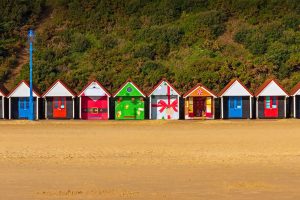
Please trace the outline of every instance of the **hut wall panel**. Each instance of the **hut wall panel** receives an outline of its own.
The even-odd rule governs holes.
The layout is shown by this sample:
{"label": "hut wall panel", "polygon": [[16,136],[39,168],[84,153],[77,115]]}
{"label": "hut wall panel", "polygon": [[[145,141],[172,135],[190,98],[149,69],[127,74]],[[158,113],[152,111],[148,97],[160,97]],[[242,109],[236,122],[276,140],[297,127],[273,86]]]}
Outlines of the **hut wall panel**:
{"label": "hut wall panel", "polygon": [[259,97],[258,102],[258,118],[265,118],[264,111],[264,97]]}
{"label": "hut wall panel", "polygon": [[243,119],[247,119],[250,118],[250,101],[249,97],[242,97],[242,110],[243,108],[242,113],[242,117]]}
{"label": "hut wall panel", "polygon": [[53,98],[48,98],[46,99],[47,101],[47,117],[48,119],[52,119],[53,117]]}
{"label": "hut wall panel", "polygon": [[4,118],[3,113],[2,104],[4,104],[3,100],[1,99],[3,99],[1,95],[0,97],[0,118]]}
{"label": "hut wall panel", "polygon": [[38,105],[39,109],[39,119],[44,119],[45,117],[45,102],[43,98],[39,98],[39,107]]}
{"label": "hut wall panel", "polygon": [[284,118],[285,117],[284,112],[284,111],[286,104],[285,106],[284,99],[286,98],[282,97],[278,97],[278,118]]}
{"label": "hut wall panel", "polygon": [[214,103],[215,107],[213,108],[215,112],[215,119],[220,119],[220,110],[221,112],[220,103],[220,99],[219,98],[215,98],[214,101]]}
{"label": "hut wall panel", "polygon": [[297,95],[296,98],[296,117],[299,118],[300,118],[300,95]]}
{"label": "hut wall panel", "polygon": [[228,99],[230,98],[226,97],[223,97],[223,110],[224,114],[223,115],[224,119],[228,119],[229,118],[228,105]]}
{"label": "hut wall panel", "polygon": [[185,119],[185,99],[181,97],[179,97],[179,119]]}
{"label": "hut wall panel", "polygon": [[72,119],[73,117],[73,101],[72,97],[68,97],[66,98],[67,112],[67,117],[68,119]]}
{"label": "hut wall panel", "polygon": [[109,98],[109,119],[115,119],[115,101],[117,101],[117,98]]}

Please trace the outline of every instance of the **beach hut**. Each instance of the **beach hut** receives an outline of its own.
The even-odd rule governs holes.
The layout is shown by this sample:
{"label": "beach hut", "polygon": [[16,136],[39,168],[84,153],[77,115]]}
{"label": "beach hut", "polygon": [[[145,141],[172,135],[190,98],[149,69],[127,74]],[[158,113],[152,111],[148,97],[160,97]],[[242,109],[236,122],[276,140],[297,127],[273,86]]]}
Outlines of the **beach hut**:
{"label": "beach hut", "polygon": [[186,93],[183,97],[185,100],[185,119],[214,119],[215,117],[215,100],[217,99],[217,95],[213,92],[201,84],[198,84],[195,86]]}
{"label": "beach hut", "polygon": [[221,118],[224,119],[251,119],[252,117],[253,95],[240,80],[236,79],[233,79],[222,89],[218,95],[221,99]]}
{"label": "beach hut", "polygon": [[52,84],[44,93],[42,96],[45,101],[45,118],[48,119],[70,119],[75,118],[75,99],[76,95],[75,92],[70,89],[65,83],[60,80],[58,80]]}
{"label": "beach hut", "polygon": [[86,85],[78,95],[79,99],[79,117],[80,119],[93,120],[93,119],[98,120],[105,120],[109,119],[109,99],[111,95],[98,81],[91,81]]}
{"label": "beach hut", "polygon": [[179,119],[179,100],[180,94],[166,79],[162,79],[153,89],[149,94],[148,96],[150,99],[149,106],[150,104],[150,114],[149,112],[150,119]]}
{"label": "beach hut", "polygon": [[7,108],[6,104],[7,105],[6,101],[7,103],[6,97],[8,93],[7,89],[4,86],[0,86],[0,119],[3,119],[8,116],[5,116],[6,114],[5,115]]}
{"label": "beach hut", "polygon": [[277,80],[273,79],[269,79],[264,82],[258,89],[255,93],[256,99],[256,118],[285,118],[287,115],[287,99],[289,96],[285,89],[281,86]]}
{"label": "beach hut", "polygon": [[145,118],[145,99],[146,95],[143,92],[135,83],[130,80],[127,80],[116,92],[113,96],[115,101],[115,119],[120,120],[141,120]]}
{"label": "beach hut", "polygon": [[[8,110],[9,112],[9,119],[28,119],[30,113],[29,110],[29,105],[30,87],[28,82],[23,80],[8,94],[9,106]],[[34,107],[33,105],[35,119],[39,119],[39,107],[40,95],[37,88],[34,85],[33,90],[33,95]]]}
{"label": "beach hut", "polygon": [[290,94],[292,98],[292,102],[293,116],[295,118],[300,118],[300,82],[291,90]]}

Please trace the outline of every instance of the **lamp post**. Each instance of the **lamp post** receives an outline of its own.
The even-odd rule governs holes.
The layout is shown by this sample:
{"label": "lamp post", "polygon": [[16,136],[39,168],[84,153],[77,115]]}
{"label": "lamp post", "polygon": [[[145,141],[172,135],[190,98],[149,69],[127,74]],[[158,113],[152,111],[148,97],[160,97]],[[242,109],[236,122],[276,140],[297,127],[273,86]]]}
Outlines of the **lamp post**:
{"label": "lamp post", "polygon": [[28,33],[29,46],[30,60],[29,67],[30,65],[30,89],[29,106],[29,114],[28,119],[33,121],[34,120],[33,99],[33,79],[33,69],[32,57],[33,45],[34,33],[32,29],[30,29]]}

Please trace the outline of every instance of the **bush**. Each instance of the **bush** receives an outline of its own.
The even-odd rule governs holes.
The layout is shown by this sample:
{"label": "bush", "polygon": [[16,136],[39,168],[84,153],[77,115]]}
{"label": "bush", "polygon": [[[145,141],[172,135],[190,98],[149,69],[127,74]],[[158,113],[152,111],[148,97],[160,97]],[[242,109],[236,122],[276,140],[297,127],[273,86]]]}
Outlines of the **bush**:
{"label": "bush", "polygon": [[90,47],[90,43],[89,42],[86,38],[85,35],[84,35],[80,33],[75,33],[73,37],[72,46],[72,51],[75,52],[82,52],[89,48]]}
{"label": "bush", "polygon": [[134,53],[134,57],[137,58],[148,58],[153,60],[155,57],[156,53],[154,48],[153,45],[145,44],[140,45],[142,46],[137,47],[137,48]]}

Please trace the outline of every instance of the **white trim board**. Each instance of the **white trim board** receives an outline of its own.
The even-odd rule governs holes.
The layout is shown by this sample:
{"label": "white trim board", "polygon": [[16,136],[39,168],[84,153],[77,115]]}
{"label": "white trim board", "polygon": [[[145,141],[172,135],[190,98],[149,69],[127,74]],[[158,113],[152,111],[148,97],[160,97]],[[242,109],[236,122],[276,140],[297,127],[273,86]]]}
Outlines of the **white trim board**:
{"label": "white trim board", "polygon": [[277,84],[276,83],[273,79],[257,96],[259,97],[260,96],[284,96],[288,97],[288,93],[287,95],[284,90]]}
{"label": "white trim board", "polygon": [[43,95],[43,97],[74,97],[74,95],[59,81],[49,89],[46,94]]}
{"label": "white trim board", "polygon": [[84,94],[86,96],[106,96],[110,97],[110,94],[109,94],[103,89],[101,85],[100,85],[95,81],[92,82],[77,96],[80,97]]}
{"label": "white trim board", "polygon": [[236,79],[232,85],[231,83],[231,86],[220,96],[249,96],[253,97],[253,96],[241,83],[237,80]]}
{"label": "white trim board", "polygon": [[[24,82],[22,82],[8,97],[8,98],[15,97],[29,97],[30,95],[30,87]],[[38,97],[38,96],[33,89],[33,97]]]}

